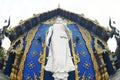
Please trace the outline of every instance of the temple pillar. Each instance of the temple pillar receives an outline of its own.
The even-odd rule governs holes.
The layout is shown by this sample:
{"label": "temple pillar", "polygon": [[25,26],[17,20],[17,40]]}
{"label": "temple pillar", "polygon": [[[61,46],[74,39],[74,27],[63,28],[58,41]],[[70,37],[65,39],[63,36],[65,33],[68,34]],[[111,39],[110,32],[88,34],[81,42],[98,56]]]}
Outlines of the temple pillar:
{"label": "temple pillar", "polygon": [[101,75],[101,79],[107,80],[108,76],[109,77],[106,66],[105,62],[104,62],[102,54],[99,54],[98,58],[100,62],[101,63],[99,68]]}
{"label": "temple pillar", "polygon": [[108,74],[111,75],[113,75],[115,73],[115,69],[113,67],[112,60],[111,62],[110,57],[108,53],[106,52],[102,54],[103,56],[104,61],[106,65]]}
{"label": "temple pillar", "polygon": [[12,65],[12,70],[10,75],[10,79],[12,80],[14,80],[12,79],[17,80],[17,75],[19,68],[18,63],[20,60],[21,56],[20,53],[22,52],[18,52],[16,53],[15,54],[15,59],[13,64]]}

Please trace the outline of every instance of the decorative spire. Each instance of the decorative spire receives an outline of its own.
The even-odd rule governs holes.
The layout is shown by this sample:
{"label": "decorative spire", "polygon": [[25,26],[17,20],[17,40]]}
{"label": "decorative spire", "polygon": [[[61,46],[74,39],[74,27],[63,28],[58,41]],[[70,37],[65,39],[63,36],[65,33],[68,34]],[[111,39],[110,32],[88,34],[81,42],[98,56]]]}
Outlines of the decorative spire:
{"label": "decorative spire", "polygon": [[58,4],[58,8],[60,8],[60,4]]}

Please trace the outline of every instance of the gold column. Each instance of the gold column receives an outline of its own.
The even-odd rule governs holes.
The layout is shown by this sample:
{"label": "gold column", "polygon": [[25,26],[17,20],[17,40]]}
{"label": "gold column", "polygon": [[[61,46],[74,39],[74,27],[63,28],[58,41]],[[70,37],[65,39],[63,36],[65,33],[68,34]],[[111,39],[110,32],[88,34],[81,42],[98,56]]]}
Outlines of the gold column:
{"label": "gold column", "polygon": [[16,46],[16,50],[11,50],[11,53],[15,54],[14,64],[13,62],[12,66],[12,70],[10,75],[10,79],[12,79],[17,80],[17,76],[18,70],[19,69],[18,66],[17,62],[19,62],[21,57],[23,46],[23,35],[21,38],[20,36],[18,40],[16,40],[16,42],[21,41],[19,42],[21,43]]}
{"label": "gold column", "polygon": [[12,70],[10,75],[10,79],[13,80],[17,80],[17,75],[19,68],[17,64],[18,61],[20,61],[20,53],[22,52],[14,53],[17,51],[13,52],[15,55],[15,59],[13,64],[12,65]]}
{"label": "gold column", "polygon": [[109,76],[107,71],[106,64],[104,62],[102,54],[99,54],[99,58],[101,62],[100,68],[101,76],[102,76],[101,79],[107,80],[108,76]]}
{"label": "gold column", "polygon": [[[12,70],[10,75],[10,79],[12,80],[16,80],[17,73],[18,67],[16,64],[17,60],[17,56],[15,55],[15,59],[13,64],[12,65]],[[12,53],[14,54],[16,53]]]}
{"label": "gold column", "polygon": [[[46,57],[46,44],[44,43],[42,43],[42,46],[44,50],[42,54],[42,52],[40,52],[40,56],[38,60],[39,62],[40,64],[41,62],[42,67],[40,71],[40,80],[44,80],[44,69]],[[46,37],[45,36],[45,38],[46,38]]]}

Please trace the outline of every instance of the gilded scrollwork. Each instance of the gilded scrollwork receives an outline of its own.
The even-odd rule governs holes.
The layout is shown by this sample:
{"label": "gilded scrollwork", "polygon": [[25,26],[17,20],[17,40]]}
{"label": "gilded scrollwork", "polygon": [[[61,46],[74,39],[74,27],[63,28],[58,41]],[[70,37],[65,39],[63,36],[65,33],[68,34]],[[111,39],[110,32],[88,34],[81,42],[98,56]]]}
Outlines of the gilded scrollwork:
{"label": "gilded scrollwork", "polygon": [[[44,43],[42,43],[42,46],[44,51],[42,52],[40,52],[40,56],[38,60],[39,62],[42,66],[41,70],[40,71],[40,80],[44,80],[44,69],[46,57],[46,44]],[[45,40],[46,38],[47,33],[45,36]]]}
{"label": "gilded scrollwork", "polygon": [[80,61],[80,58],[78,53],[75,53],[75,50],[74,50],[76,46],[76,43],[73,42],[73,38],[71,33],[70,37],[71,35],[71,42],[72,48],[72,52],[74,63],[75,67],[76,65],[75,72],[75,76],[76,80],[79,80],[80,79],[79,74],[80,71],[77,69],[77,66]]}
{"label": "gilded scrollwork", "polygon": [[81,80],[85,80],[85,78],[86,70],[85,70],[81,78]]}
{"label": "gilded scrollwork", "polygon": [[35,34],[37,31],[39,27],[39,24],[38,26],[29,31],[27,36],[26,39],[26,43],[27,41],[26,47],[23,54],[20,65],[20,68],[17,76],[17,80],[22,80],[23,74],[22,73],[24,69],[24,65],[26,58],[26,56],[31,45],[33,39],[35,35]]}
{"label": "gilded scrollwork", "polygon": [[38,80],[37,77],[37,76],[34,72],[34,80]]}
{"label": "gilded scrollwork", "polygon": [[94,55],[94,53],[91,46],[91,42],[92,40],[89,32],[83,28],[79,25],[78,26],[78,27],[80,31],[82,34],[82,36],[86,43],[86,45],[91,56],[92,61],[94,66],[95,74],[96,79],[100,80],[101,78],[99,71],[98,65],[96,61],[96,59]]}
{"label": "gilded scrollwork", "polygon": [[41,64],[44,62],[44,55],[41,51],[40,54],[40,56],[38,60]]}
{"label": "gilded scrollwork", "polygon": [[80,62],[80,58],[78,52],[77,52],[74,54],[75,58],[75,62],[78,63]]}
{"label": "gilded scrollwork", "polygon": [[[98,54],[101,54],[105,52],[109,51],[109,47],[108,49],[107,44],[105,44],[105,42],[101,40],[97,37],[95,37],[94,44],[95,44],[95,48]],[[101,47],[100,44],[97,43],[98,40],[104,45],[105,49],[101,49],[103,48]]]}

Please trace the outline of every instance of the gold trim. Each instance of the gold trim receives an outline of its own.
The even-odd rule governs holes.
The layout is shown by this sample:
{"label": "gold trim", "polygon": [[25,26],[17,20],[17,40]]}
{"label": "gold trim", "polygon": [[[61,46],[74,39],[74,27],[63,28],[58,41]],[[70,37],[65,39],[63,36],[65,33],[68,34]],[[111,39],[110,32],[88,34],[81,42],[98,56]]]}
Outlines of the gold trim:
{"label": "gold trim", "polygon": [[[95,38],[94,42],[95,46],[95,48],[98,54],[101,54],[105,52],[109,51],[109,49],[106,43],[98,38],[98,37],[95,36],[94,38]],[[98,39],[105,47],[105,49],[102,49],[102,48],[97,42]]]}
{"label": "gold trim", "polygon": [[[38,60],[39,62],[40,64],[41,62],[42,67],[40,71],[40,80],[44,80],[44,69],[46,58],[46,44],[44,43],[42,43],[42,47],[44,48],[43,54],[42,52],[40,52],[40,56]],[[47,34],[46,32],[45,39],[46,39]]]}
{"label": "gold trim", "polygon": [[86,80],[85,79],[86,70],[85,70],[82,76],[82,80]]}
{"label": "gold trim", "polygon": [[[23,48],[23,38],[24,36],[22,36],[18,39],[15,41],[15,43],[12,45],[12,48],[13,48],[14,45],[15,45],[16,42],[20,40],[20,44],[19,45],[17,45],[16,50],[12,49],[12,50],[10,50],[10,52],[15,53],[19,55],[21,52]],[[11,49],[11,48],[10,48]]]}
{"label": "gold trim", "polygon": [[97,80],[101,80],[101,77],[99,71],[98,65],[96,61],[96,59],[94,55],[94,53],[91,46],[91,42],[92,40],[90,36],[90,33],[79,25],[78,26],[79,30],[82,34],[82,36],[86,43],[86,45],[91,56],[94,67],[95,72],[95,76]]}
{"label": "gold trim", "polygon": [[10,79],[16,79],[17,77],[18,68],[17,61],[19,60],[20,56],[21,52],[22,54],[23,44],[23,37],[19,37],[21,38],[17,40],[19,41],[20,39],[20,43],[21,44],[17,45],[16,50],[11,50],[10,52],[13,54],[15,54],[15,57],[14,62],[12,66],[12,70],[10,75]]}
{"label": "gold trim", "polygon": [[80,61],[79,54],[74,52],[76,51],[74,49],[76,45],[73,41],[72,32],[70,30],[71,36],[70,34],[71,38],[72,50],[73,57],[74,63],[75,67],[76,65],[75,72],[75,76],[76,80],[79,80],[80,79],[79,74],[80,71],[78,71],[77,66],[77,65]]}
{"label": "gold trim", "polygon": [[17,78],[18,80],[22,80],[22,75],[23,77],[22,73],[24,68],[24,64],[26,59],[26,56],[31,45],[33,39],[39,27],[39,25],[36,27],[35,27],[29,31],[27,37],[26,38],[26,42],[27,42],[25,50],[21,60],[20,66],[19,67],[20,69],[18,73]]}
{"label": "gold trim", "polygon": [[102,53],[103,52],[102,48],[97,42],[98,39],[96,37],[94,41],[95,47],[95,48],[98,54]]}
{"label": "gold trim", "polygon": [[34,72],[34,80],[37,80],[37,76]]}
{"label": "gold trim", "polygon": [[[7,68],[6,67],[6,61],[8,60],[9,56],[9,55],[11,52],[14,53],[18,53],[19,52],[22,47],[23,49],[23,39],[24,35],[23,35],[18,38],[18,39],[11,43],[11,45],[8,50],[5,57],[4,65],[3,69]],[[18,40],[19,40],[22,42],[18,45],[20,46],[17,46],[16,50],[13,50],[13,47]],[[20,49],[19,50],[19,48],[20,48]]]}

